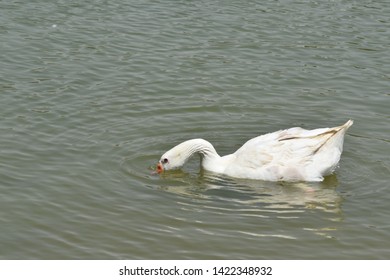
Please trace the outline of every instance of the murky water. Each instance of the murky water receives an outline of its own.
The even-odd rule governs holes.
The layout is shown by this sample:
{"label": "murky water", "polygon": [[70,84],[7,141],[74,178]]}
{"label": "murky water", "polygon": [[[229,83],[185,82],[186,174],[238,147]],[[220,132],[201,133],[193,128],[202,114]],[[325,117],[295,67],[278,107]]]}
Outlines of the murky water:
{"label": "murky water", "polygon": [[[276,1],[261,3],[254,1],[94,1],[9,1],[0,4],[0,95],[0,258],[5,259],[358,259],[388,259],[390,255],[389,120],[390,90],[390,4],[385,1]],[[321,183],[275,183],[218,177],[201,171],[196,156],[184,169],[157,176],[152,174],[152,168],[163,152],[184,140],[201,137],[210,141],[221,155],[232,153],[247,140],[258,135],[294,126],[313,128],[340,125],[350,118],[356,121],[347,134],[340,169]]]}

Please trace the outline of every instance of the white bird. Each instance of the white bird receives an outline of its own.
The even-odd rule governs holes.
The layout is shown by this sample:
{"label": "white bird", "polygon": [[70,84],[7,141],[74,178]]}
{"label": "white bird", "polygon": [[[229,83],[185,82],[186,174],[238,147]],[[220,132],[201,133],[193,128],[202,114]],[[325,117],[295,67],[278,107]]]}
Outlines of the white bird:
{"label": "white bird", "polygon": [[354,121],[350,120],[338,127],[309,130],[298,127],[278,131],[256,137],[248,141],[234,153],[226,156],[219,156],[212,144],[202,139],[192,139],[179,144],[163,154],[157,165],[157,172],[161,173],[165,170],[170,170],[182,167],[194,153],[198,153],[201,157],[201,165],[205,170],[238,178],[254,179],[272,181],[322,181],[326,175],[330,174],[337,168],[343,148],[344,136],[348,128],[352,125]]}

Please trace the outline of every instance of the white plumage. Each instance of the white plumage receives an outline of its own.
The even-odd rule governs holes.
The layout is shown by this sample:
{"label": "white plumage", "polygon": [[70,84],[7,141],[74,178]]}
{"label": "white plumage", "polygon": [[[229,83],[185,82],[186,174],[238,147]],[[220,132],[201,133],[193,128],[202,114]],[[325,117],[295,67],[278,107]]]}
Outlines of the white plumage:
{"label": "white plumage", "polygon": [[256,137],[248,141],[234,153],[226,156],[219,156],[215,149],[208,141],[201,139],[194,139],[186,141],[174,147],[162,156],[157,166],[157,172],[160,173],[166,170],[181,168],[193,154],[197,153],[201,154],[201,164],[204,169],[213,172],[227,175],[232,177],[276,181],[322,181],[324,176],[331,174],[337,166],[343,149],[344,136],[348,128],[352,125],[354,121],[350,120],[343,125],[331,128],[322,128],[311,130],[296,127],[271,133]]}

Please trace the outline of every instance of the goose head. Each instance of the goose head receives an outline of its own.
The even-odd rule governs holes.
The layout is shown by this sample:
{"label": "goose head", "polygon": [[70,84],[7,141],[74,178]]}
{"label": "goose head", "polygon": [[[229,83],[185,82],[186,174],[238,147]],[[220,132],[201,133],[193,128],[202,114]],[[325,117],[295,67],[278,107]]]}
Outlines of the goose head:
{"label": "goose head", "polygon": [[157,173],[161,173],[167,170],[171,170],[180,168],[181,167],[185,164],[189,157],[190,156],[187,148],[183,145],[179,144],[173,148],[162,155],[157,165]]}
{"label": "goose head", "polygon": [[162,155],[157,165],[157,173],[161,173],[165,170],[169,170],[181,168],[189,159],[193,154],[199,153],[204,160],[203,163],[205,163],[210,158],[214,159],[219,157],[214,148],[209,142],[203,139],[192,139],[181,143],[171,149]]}

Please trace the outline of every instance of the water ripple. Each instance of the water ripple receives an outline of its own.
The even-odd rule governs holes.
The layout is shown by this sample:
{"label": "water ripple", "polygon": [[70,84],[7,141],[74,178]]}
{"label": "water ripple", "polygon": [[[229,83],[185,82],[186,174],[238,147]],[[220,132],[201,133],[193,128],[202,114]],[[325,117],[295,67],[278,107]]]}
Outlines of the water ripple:
{"label": "water ripple", "polygon": [[[389,33],[388,6],[371,0],[364,4],[345,1],[286,3],[279,1],[269,3],[205,1],[158,1],[153,5],[139,1],[108,2],[96,0],[79,3],[7,3],[3,5],[0,26],[2,65],[0,69],[0,89],[2,96],[0,107],[0,221],[5,224],[0,234],[1,246],[0,258],[109,258],[116,259],[277,258],[385,258],[389,240],[386,231],[388,207],[388,131]],[[294,126],[313,128],[340,124],[351,117],[356,122],[347,135],[340,169],[321,183],[275,183],[234,179],[205,172],[199,169],[199,159],[195,157],[181,170],[155,175],[153,170],[161,154],[182,141],[200,137],[209,140],[221,155],[231,154],[246,141],[258,135]]]}

